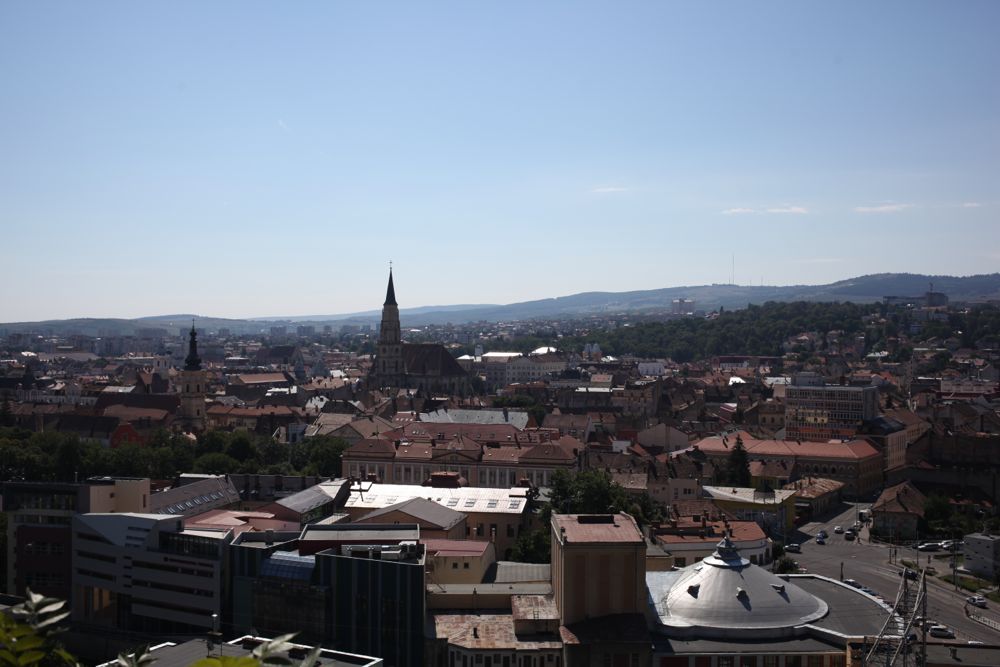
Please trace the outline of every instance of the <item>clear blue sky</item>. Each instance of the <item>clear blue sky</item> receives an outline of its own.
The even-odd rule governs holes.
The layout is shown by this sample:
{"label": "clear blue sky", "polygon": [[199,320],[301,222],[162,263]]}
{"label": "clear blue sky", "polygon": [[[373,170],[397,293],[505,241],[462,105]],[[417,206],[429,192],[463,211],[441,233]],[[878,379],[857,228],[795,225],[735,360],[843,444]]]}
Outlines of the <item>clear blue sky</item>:
{"label": "clear blue sky", "polygon": [[504,303],[592,290],[627,290],[728,281],[734,252],[737,283],[822,283],[865,273],[899,271],[964,275],[1000,269],[1000,2],[707,3],[631,2],[55,2],[0,2],[0,235],[3,251],[0,321],[87,316],[129,317],[182,312],[231,317],[338,313],[378,308],[392,259],[400,305]]}

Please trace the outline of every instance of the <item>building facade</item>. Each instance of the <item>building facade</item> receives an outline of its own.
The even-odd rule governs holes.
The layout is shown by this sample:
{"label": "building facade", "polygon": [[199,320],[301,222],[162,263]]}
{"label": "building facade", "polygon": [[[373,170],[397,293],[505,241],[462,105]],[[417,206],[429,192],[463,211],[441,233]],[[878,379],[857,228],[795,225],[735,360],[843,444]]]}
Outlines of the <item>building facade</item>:
{"label": "building facade", "polygon": [[875,418],[878,413],[878,388],[873,386],[857,387],[838,385],[826,385],[813,374],[802,373],[793,378],[793,384],[786,388],[784,400],[786,439],[823,442],[838,439],[850,439],[856,435],[864,422]]}

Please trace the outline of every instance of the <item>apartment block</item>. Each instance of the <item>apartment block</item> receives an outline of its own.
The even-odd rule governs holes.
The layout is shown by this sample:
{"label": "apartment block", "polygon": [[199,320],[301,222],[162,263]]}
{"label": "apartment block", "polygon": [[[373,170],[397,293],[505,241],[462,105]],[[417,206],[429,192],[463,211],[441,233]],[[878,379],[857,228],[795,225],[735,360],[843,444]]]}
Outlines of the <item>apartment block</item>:
{"label": "apartment block", "polygon": [[878,388],[873,386],[857,387],[841,385],[826,385],[816,374],[802,373],[794,377],[791,385],[785,390],[785,419],[786,439],[793,440],[823,442],[827,441],[854,438],[864,422],[875,418],[878,413]]}

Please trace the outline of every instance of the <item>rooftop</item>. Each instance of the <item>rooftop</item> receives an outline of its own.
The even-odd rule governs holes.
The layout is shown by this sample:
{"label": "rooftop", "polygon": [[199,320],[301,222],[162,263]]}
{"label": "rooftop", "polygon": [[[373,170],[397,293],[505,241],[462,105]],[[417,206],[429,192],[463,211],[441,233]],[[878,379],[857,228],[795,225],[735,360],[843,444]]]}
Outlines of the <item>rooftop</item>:
{"label": "rooftop", "polygon": [[560,537],[560,541],[565,544],[626,544],[644,543],[644,538],[635,521],[630,515],[623,513],[616,514],[553,514],[552,523]]}

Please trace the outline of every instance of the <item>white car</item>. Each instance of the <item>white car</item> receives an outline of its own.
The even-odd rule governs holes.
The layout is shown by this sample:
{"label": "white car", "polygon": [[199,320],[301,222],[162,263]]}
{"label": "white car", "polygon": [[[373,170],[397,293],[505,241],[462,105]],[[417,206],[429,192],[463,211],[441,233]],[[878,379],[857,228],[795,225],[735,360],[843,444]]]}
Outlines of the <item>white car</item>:
{"label": "white car", "polygon": [[977,596],[971,596],[966,598],[966,602],[977,607],[983,608],[987,608],[987,600],[982,596],[975,595]]}
{"label": "white car", "polygon": [[842,534],[844,531],[843,527],[839,525],[838,525],[834,527],[834,533],[837,534]]}
{"label": "white car", "polygon": [[954,632],[946,626],[942,625],[937,625],[930,627],[927,633],[933,637],[953,639],[955,636]]}

